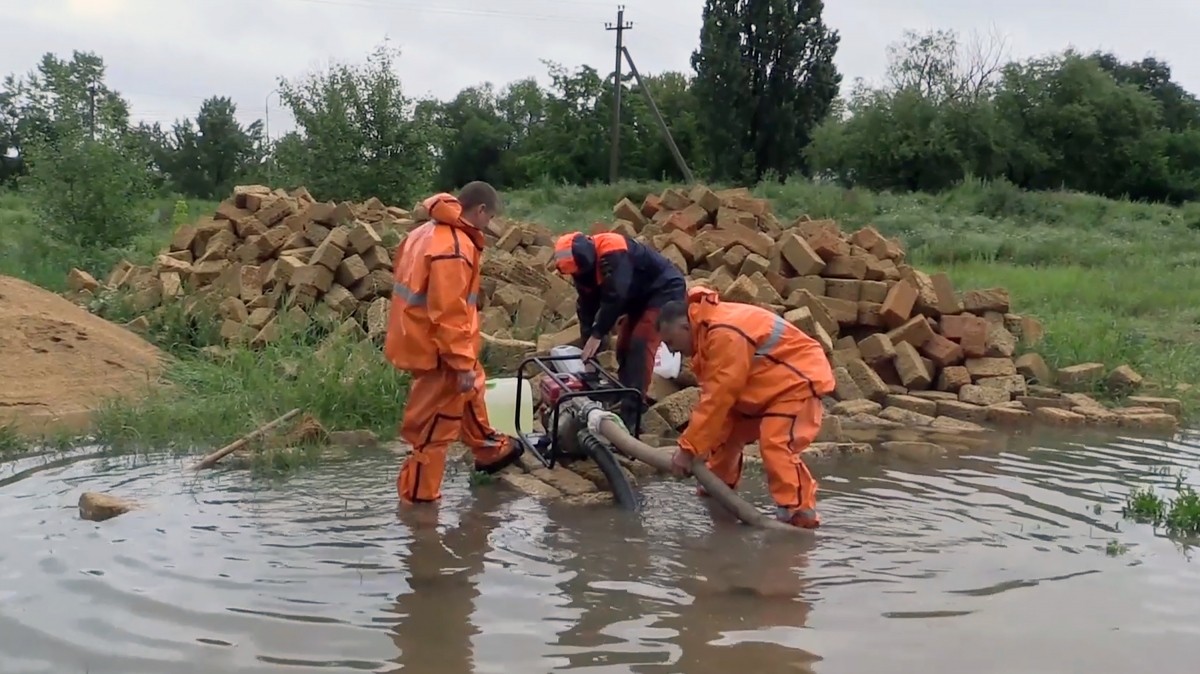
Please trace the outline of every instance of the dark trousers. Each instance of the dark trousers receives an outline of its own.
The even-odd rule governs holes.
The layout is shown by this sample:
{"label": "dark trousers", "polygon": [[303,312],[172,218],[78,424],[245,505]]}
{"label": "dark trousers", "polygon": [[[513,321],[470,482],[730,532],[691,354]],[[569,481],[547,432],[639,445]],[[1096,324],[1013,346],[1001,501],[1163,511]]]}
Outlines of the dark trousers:
{"label": "dark trousers", "polygon": [[635,389],[642,393],[641,401],[623,401],[620,412],[622,419],[632,432],[634,419],[640,409],[645,409],[646,393],[652,379],[655,359],[662,341],[657,324],[661,307],[670,301],[686,299],[686,284],[681,278],[677,283],[673,283],[627,311],[624,322],[618,332],[615,350],[618,363],[618,379],[624,386]]}

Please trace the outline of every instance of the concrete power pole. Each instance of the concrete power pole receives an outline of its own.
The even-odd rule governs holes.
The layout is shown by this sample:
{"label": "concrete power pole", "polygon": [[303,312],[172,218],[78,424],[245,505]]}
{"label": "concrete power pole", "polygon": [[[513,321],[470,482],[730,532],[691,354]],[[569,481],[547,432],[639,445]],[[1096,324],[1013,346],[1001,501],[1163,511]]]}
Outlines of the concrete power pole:
{"label": "concrete power pole", "polygon": [[623,35],[624,31],[633,29],[632,23],[624,21],[624,6],[620,5],[618,9],[616,24],[606,23],[606,31],[616,31],[615,63],[613,89],[613,117],[610,141],[611,145],[610,152],[609,183],[614,183],[618,180],[619,166],[621,109],[622,101],[622,65],[624,54]]}

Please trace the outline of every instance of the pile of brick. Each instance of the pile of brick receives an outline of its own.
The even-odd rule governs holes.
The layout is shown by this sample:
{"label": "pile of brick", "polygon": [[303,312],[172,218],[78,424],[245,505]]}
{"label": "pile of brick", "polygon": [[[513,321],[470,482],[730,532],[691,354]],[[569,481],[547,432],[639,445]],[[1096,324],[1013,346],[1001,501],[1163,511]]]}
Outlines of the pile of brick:
{"label": "pile of brick", "polygon": [[[968,435],[995,426],[1009,427],[1034,422],[1060,427],[1099,426],[1161,430],[1175,429],[1182,410],[1177,399],[1133,396],[1124,408],[1110,409],[1083,392],[1101,384],[1129,395],[1143,386],[1142,377],[1125,365],[1109,371],[1103,363],[1085,363],[1052,371],[1040,355],[1030,350],[1042,340],[1043,328],[1034,318],[1013,314],[1008,290],[995,288],[958,292],[946,274],[927,274],[908,265],[901,244],[868,226],[847,234],[833,220],[816,220],[803,216],[785,225],[766,202],[741,189],[715,192],[700,186],[687,193],[675,189],[647,197],[640,207],[625,199],[614,208],[615,230],[650,243],[696,282],[717,289],[724,299],[767,307],[820,342],[835,366],[837,386],[830,412],[847,423],[829,423],[824,438],[845,441],[844,428],[928,428],[931,433]],[[655,382],[660,400],[645,422],[651,432],[668,438],[681,430],[700,393],[685,373],[683,382]]]}
{"label": "pile of brick", "polygon": [[147,324],[147,316],[174,301],[182,301],[189,315],[205,309],[221,317],[221,335],[227,343],[263,345],[276,338],[284,321],[292,320],[303,326],[311,318],[339,321],[373,335],[383,335],[392,283],[392,254],[402,232],[413,223],[409,212],[372,199],[363,204],[318,202],[304,187],[290,193],[261,186],[239,186],[210,216],[177,228],[167,249],[161,252],[150,265],[117,264],[103,285],[75,270],[67,282],[75,298],[84,302],[97,292],[121,290],[128,292],[134,310],[143,315],[130,326],[136,328]]}
{"label": "pile of brick", "polygon": [[[1036,422],[1065,427],[1091,425],[1159,429],[1174,429],[1181,411],[1178,400],[1131,396],[1126,408],[1110,409],[1082,393],[1103,380],[1112,388],[1135,394],[1143,379],[1125,365],[1110,371],[1103,364],[1089,363],[1052,371],[1032,349],[1043,337],[1039,322],[1013,313],[1009,293],[1001,288],[957,291],[946,274],[927,274],[908,265],[902,245],[869,226],[847,234],[834,221],[802,217],[785,223],[774,214],[770,204],[742,189],[715,191],[699,185],[687,192],[675,189],[648,196],[640,206],[625,198],[613,208],[614,222],[593,227],[617,231],[659,250],[695,283],[717,289],[726,300],[766,306],[822,343],[834,366],[838,385],[830,405],[833,422],[827,424],[826,439],[842,441],[856,428],[927,428],[930,433],[967,435],[992,427]],[[169,246],[150,266],[119,265],[103,285],[75,271],[69,282],[77,298],[106,289],[127,289],[139,311],[152,312],[177,297],[189,312],[203,305],[220,314],[225,341],[258,346],[275,339],[283,321],[329,320],[376,340],[386,332],[395,245],[426,214],[387,206],[375,198],[363,204],[317,202],[303,187],[290,193],[259,186],[241,186],[211,216],[178,229]],[[485,233],[490,242],[483,266],[482,321],[488,371],[507,377],[525,356],[579,340],[573,287],[550,269],[554,234],[542,226],[496,219]],[[656,379],[651,394],[658,401],[645,421],[646,430],[666,441],[683,428],[700,392],[687,367],[674,381]],[[612,352],[601,355],[612,366]]]}

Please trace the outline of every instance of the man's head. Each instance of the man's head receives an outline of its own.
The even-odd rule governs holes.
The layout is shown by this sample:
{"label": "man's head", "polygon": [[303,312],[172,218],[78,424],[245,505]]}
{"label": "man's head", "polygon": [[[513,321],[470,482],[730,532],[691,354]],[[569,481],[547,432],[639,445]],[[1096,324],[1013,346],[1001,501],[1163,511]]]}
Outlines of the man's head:
{"label": "man's head", "polygon": [[686,302],[677,300],[666,303],[661,309],[657,321],[657,326],[664,343],[673,351],[689,357],[693,354],[693,345],[690,322],[688,315],[688,306]]}
{"label": "man's head", "polygon": [[481,229],[485,228],[490,223],[491,219],[500,213],[501,205],[499,194],[490,184],[482,181],[475,181],[467,184],[463,187],[458,196],[458,200],[462,207],[462,219],[474,226]]}

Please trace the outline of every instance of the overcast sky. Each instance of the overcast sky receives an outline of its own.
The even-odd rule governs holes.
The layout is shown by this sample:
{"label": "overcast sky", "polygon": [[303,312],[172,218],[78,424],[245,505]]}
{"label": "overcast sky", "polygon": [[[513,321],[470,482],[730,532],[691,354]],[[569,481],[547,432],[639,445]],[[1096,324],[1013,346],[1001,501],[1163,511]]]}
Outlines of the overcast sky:
{"label": "overcast sky", "polygon": [[[271,93],[279,76],[299,76],[332,60],[360,60],[385,37],[403,49],[399,70],[409,94],[449,97],[465,86],[487,81],[502,83],[533,74],[544,80],[543,58],[570,66],[590,64],[606,74],[613,66],[613,33],[604,30],[604,22],[615,22],[616,2],[591,0],[0,0],[0,72],[27,72],[47,50],[67,57],[73,49],[96,51],[107,61],[109,82],[132,102],[135,118],[168,123],[177,117],[193,115],[203,99],[216,93],[233,97],[245,122],[260,118],[269,103],[272,137],[290,128],[290,121]],[[849,84],[856,76],[877,81],[885,66],[885,47],[907,29],[953,28],[963,34],[992,32],[1004,36],[1010,54],[1018,58],[1058,51],[1072,44],[1083,51],[1102,47],[1130,60],[1152,54],[1171,63],[1177,79],[1192,91],[1200,91],[1200,47],[1190,47],[1200,29],[1200,3],[1195,0],[932,0],[826,0],[825,21],[842,35],[837,63]],[[640,71],[689,70],[689,55],[697,43],[703,0],[625,0],[626,19],[635,23],[626,40]]]}

